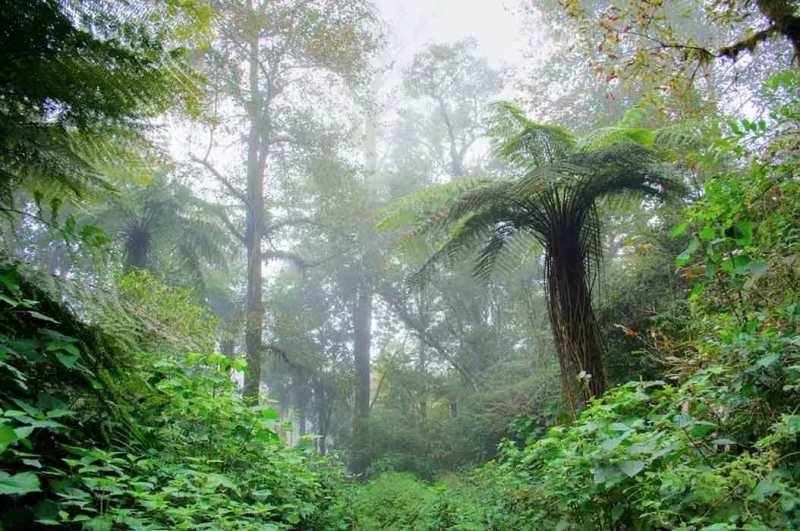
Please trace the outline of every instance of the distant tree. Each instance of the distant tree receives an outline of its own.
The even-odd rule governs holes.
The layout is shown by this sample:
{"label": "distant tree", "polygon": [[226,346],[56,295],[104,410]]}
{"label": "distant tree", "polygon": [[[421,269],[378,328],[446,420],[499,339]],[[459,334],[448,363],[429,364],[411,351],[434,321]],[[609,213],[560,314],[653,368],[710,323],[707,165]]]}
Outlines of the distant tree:
{"label": "distant tree", "polygon": [[229,220],[228,226],[247,251],[245,337],[247,366],[243,394],[252,399],[258,399],[261,377],[264,317],[263,292],[263,264],[265,260],[291,258],[288,253],[263,249],[270,236],[267,215],[268,176],[272,175],[275,189],[278,175],[287,162],[285,145],[299,153],[312,148],[321,141],[303,128],[313,122],[308,115],[302,116],[297,109],[307,107],[323,95],[314,89],[322,83],[328,90],[332,84],[356,83],[366,69],[366,59],[375,45],[374,16],[371,5],[367,1],[340,2],[324,0],[276,2],[253,0],[225,0],[216,6],[220,16],[216,20],[217,38],[205,56],[206,70],[211,81],[214,101],[222,100],[240,110],[236,123],[226,124],[244,138],[242,171],[237,172],[215,167],[208,155],[194,159],[205,171],[221,183],[225,192],[245,212],[244,227],[237,226],[238,219]]}
{"label": "distant tree", "polygon": [[435,44],[416,55],[411,65],[404,73],[404,82],[407,92],[413,97],[430,99],[433,103],[438,122],[444,130],[446,137],[448,172],[451,178],[463,177],[465,173],[465,158],[468,151],[486,131],[488,105],[498,96],[504,85],[503,71],[490,67],[487,60],[476,55],[476,40],[466,39],[450,44]]}

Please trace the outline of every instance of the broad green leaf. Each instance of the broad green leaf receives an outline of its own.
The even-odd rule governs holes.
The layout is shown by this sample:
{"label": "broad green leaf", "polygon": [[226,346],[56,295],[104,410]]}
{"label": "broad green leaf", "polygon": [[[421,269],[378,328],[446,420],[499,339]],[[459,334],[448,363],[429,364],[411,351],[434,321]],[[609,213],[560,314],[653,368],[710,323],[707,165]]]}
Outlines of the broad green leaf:
{"label": "broad green leaf", "polygon": [[2,284],[7,291],[14,293],[18,291],[21,280],[19,272],[15,269],[8,269],[0,272],[0,284]]}
{"label": "broad green leaf", "polygon": [[787,427],[787,431],[791,434],[796,434],[800,433],[800,415],[785,415],[782,420],[785,426]]}
{"label": "broad green leaf", "polygon": [[751,244],[753,239],[752,222],[745,220],[740,220],[733,225],[736,231],[736,241],[739,245],[746,246]]}
{"label": "broad green leaf", "polygon": [[13,429],[18,439],[24,439],[28,437],[32,433],[35,428],[31,426],[24,426]]}
{"label": "broad green leaf", "polygon": [[5,472],[0,472],[0,494],[5,495],[20,495],[40,491],[40,484],[38,476],[31,472],[26,472],[10,475]]}
{"label": "broad green leaf", "polygon": [[266,409],[262,409],[260,412],[261,417],[266,420],[279,420],[280,416],[279,412],[274,409],[268,408]]}
{"label": "broad green leaf", "polygon": [[67,354],[61,351],[55,353],[56,357],[63,366],[67,368],[73,368],[76,364],[79,358],[79,355]]}
{"label": "broad green leaf", "polygon": [[66,352],[75,356],[80,356],[80,351],[74,344],[66,342],[60,341],[48,343],[47,348],[48,351],[54,351],[61,350]]}
{"label": "broad green leaf", "polygon": [[601,448],[607,451],[611,451],[618,447],[625,438],[624,434],[623,436],[618,437],[606,440],[601,443]]}
{"label": "broad green leaf", "polygon": [[705,421],[698,421],[690,428],[689,433],[694,437],[701,438],[707,435],[712,432],[716,429],[716,425],[713,423]]}
{"label": "broad green leaf", "polygon": [[57,324],[60,322],[56,320],[39,312],[28,310],[24,312],[36,319]]}
{"label": "broad green leaf", "polygon": [[698,235],[701,240],[712,240],[716,236],[716,232],[713,226],[707,224],[700,232]]}
{"label": "broad green leaf", "polygon": [[677,226],[672,230],[671,235],[672,238],[676,238],[684,234],[688,228],[689,227],[689,223],[687,222],[683,222]]}
{"label": "broad green leaf", "polygon": [[17,440],[17,435],[12,427],[3,423],[0,427],[0,455],[6,450],[6,448]]}

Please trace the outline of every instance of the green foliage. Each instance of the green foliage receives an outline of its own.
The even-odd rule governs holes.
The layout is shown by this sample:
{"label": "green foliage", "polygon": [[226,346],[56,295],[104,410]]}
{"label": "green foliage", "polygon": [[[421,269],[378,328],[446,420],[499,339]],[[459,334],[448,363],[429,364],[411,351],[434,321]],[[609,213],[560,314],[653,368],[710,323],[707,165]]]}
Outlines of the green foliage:
{"label": "green foliage", "polygon": [[23,189],[58,208],[66,191],[78,194],[110,187],[120,171],[139,178],[155,155],[143,135],[146,119],[157,115],[182,100],[193,107],[198,97],[196,77],[183,64],[184,49],[169,46],[170,28],[189,28],[195,23],[200,27],[208,14],[193,2],[148,4],[134,2],[122,9],[100,0],[66,4],[52,0],[15,0],[5,5],[0,18],[0,45],[7,55],[0,72],[0,196],[4,209],[13,207],[13,193]]}
{"label": "green foliage", "polygon": [[128,350],[180,355],[188,349],[204,352],[213,352],[219,320],[210,315],[207,310],[199,305],[196,293],[188,288],[171,288],[146,271],[134,270],[119,277],[117,281],[118,297],[95,300],[101,310],[96,318],[103,329],[108,332],[112,339]]}
{"label": "green foliage", "polygon": [[435,491],[428,485],[419,481],[412,475],[407,473],[387,472],[377,477],[367,485],[355,489],[352,502],[353,509],[358,516],[354,528],[367,530],[374,529],[401,530],[422,529],[428,528],[426,520],[433,509]]}
{"label": "green foliage", "polygon": [[[790,109],[797,102],[785,101],[770,123],[731,126],[734,137],[721,143],[740,164],[707,180],[703,196],[684,210],[684,222],[673,231],[674,238],[689,235],[689,244],[676,261],[689,290],[687,316],[663,313],[660,320],[675,319],[670,338],[655,335],[649,349],[666,374],[662,380],[627,382],[593,400],[574,423],[551,427],[544,435],[533,430],[522,446],[504,442],[500,458],[464,477],[441,485],[427,515],[412,514],[422,529],[797,529],[800,521],[800,475],[798,471],[798,391],[800,387],[800,323],[797,258],[800,245],[796,228],[800,225],[800,190],[794,177],[798,163],[784,141],[796,129]],[[791,91],[795,76],[784,76],[778,85]]]}
{"label": "green foliage", "polygon": [[[100,321],[100,327],[90,327],[78,320],[68,309],[31,284],[14,264],[5,264],[0,272],[0,311],[3,315],[0,339],[0,376],[3,390],[0,401],[0,489],[4,504],[0,519],[4,527],[19,528],[35,520],[38,524],[78,528],[193,529],[199,527],[234,529],[336,528],[340,516],[334,489],[342,474],[303,449],[286,448],[277,434],[278,412],[268,407],[247,407],[239,397],[229,375],[232,368],[242,370],[241,364],[220,354],[177,354],[172,344],[164,354],[125,350],[126,341],[111,339],[114,317]],[[197,326],[208,316],[188,302],[185,293],[160,286],[143,272],[123,278],[120,285],[121,298],[143,302],[149,326],[162,318],[177,336],[202,338],[210,329]],[[133,339],[148,338],[141,346],[158,347],[159,339],[147,334],[134,334]],[[124,316],[127,323],[139,320],[136,314]]]}

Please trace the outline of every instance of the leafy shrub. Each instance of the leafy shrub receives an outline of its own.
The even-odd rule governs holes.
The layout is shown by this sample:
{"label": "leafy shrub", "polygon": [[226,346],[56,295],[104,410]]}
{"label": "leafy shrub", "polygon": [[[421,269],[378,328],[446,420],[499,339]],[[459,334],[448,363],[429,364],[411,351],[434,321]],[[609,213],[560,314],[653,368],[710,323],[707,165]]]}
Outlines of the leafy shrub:
{"label": "leafy shrub", "polygon": [[366,485],[356,487],[352,502],[354,511],[357,515],[356,528],[368,530],[375,529],[399,530],[404,529],[426,529],[425,519],[432,513],[432,504],[435,498],[435,492],[431,486],[418,480],[412,474],[395,472],[385,472]]}
{"label": "leafy shrub", "polygon": [[[72,312],[24,279],[16,265],[6,263],[0,271],[0,311],[3,315],[0,347],[0,497],[3,501],[0,522],[7,528],[26,528],[32,524],[109,530],[112,526],[140,529],[239,529],[336,528],[347,517],[335,490],[341,482],[341,472],[313,456],[308,449],[293,450],[285,447],[276,434],[277,412],[267,407],[248,408],[238,397],[228,372],[239,364],[220,354],[154,354],[121,350],[128,341],[110,340],[102,329],[83,324]],[[190,317],[189,322],[202,322],[187,300],[162,286],[156,292],[175,305],[173,315]],[[103,324],[136,318],[128,316],[98,320]],[[152,338],[150,327],[133,327]]]}

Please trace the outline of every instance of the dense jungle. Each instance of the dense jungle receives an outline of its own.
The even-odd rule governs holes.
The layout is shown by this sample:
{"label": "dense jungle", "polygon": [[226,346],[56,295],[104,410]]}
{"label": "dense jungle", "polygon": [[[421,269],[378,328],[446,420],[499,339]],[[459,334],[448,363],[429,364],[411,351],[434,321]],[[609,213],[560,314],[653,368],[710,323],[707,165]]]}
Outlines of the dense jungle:
{"label": "dense jungle", "polygon": [[800,530],[800,1],[789,0],[0,0],[0,529],[141,530]]}

